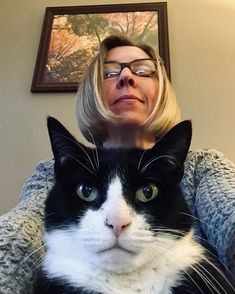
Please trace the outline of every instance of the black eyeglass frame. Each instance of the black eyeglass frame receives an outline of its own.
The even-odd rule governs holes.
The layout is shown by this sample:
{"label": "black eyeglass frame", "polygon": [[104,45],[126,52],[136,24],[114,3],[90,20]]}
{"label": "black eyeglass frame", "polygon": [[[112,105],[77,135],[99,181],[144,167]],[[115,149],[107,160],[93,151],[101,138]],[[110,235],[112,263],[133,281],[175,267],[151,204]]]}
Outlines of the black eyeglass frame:
{"label": "black eyeglass frame", "polygon": [[[104,64],[110,64],[112,63],[120,65],[120,70],[116,75],[109,77],[105,77],[104,75],[104,79],[108,79],[112,78],[117,77],[121,74],[122,70],[126,67],[129,68],[132,73],[137,76],[142,77],[150,77],[157,72],[157,60],[156,60],[152,58],[143,58],[139,59],[136,59],[130,62],[126,63],[121,63],[114,61],[105,61]],[[135,72],[133,70],[131,67],[132,64],[137,61],[143,61],[145,60],[149,60],[153,62],[156,70],[151,72],[151,73],[144,75],[139,75]]]}

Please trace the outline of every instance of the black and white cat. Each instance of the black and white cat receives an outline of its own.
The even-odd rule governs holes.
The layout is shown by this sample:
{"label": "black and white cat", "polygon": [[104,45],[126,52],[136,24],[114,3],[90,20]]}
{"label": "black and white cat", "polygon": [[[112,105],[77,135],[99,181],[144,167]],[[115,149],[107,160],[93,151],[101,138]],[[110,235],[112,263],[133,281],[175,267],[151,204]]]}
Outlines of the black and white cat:
{"label": "black and white cat", "polygon": [[200,293],[235,293],[232,283],[202,246],[196,242],[193,233],[193,221],[179,186],[184,171],[183,166],[191,142],[191,121],[185,121],[178,124],[154,146],[146,151],[138,148],[128,149],[92,149],[81,145],[55,118],[48,118],[48,128],[55,160],[55,184],[46,201],[45,222],[45,241],[47,249],[34,293],[68,293],[141,294]]}

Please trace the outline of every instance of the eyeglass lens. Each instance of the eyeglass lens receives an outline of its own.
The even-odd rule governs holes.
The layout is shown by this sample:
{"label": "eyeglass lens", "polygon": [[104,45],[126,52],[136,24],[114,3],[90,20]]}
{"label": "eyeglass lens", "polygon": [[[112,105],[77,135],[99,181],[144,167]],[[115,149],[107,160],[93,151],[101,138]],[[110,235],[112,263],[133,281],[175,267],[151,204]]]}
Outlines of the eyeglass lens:
{"label": "eyeglass lens", "polygon": [[128,67],[131,71],[134,74],[138,76],[144,77],[148,77],[152,75],[152,74],[156,72],[156,64],[155,60],[149,59],[139,59],[133,61],[129,63],[120,63],[116,62],[108,61],[104,63],[104,78],[106,79],[114,77],[117,77],[125,67]]}

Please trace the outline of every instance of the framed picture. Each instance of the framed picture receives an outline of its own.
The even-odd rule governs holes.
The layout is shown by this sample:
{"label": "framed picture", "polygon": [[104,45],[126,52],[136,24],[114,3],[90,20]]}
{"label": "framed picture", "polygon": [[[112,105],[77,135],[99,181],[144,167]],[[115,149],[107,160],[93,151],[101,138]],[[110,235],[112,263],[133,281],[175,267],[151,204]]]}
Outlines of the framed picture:
{"label": "framed picture", "polygon": [[32,92],[74,92],[78,89],[80,80],[84,73],[93,56],[98,53],[99,43],[106,37],[111,34],[118,33],[122,33],[137,41],[143,42],[153,46],[163,59],[168,76],[170,79],[170,68],[167,15],[167,6],[166,2],[159,2],[155,3],[133,4],[98,5],[82,6],[47,7],[45,13],[39,46],[31,89]]}

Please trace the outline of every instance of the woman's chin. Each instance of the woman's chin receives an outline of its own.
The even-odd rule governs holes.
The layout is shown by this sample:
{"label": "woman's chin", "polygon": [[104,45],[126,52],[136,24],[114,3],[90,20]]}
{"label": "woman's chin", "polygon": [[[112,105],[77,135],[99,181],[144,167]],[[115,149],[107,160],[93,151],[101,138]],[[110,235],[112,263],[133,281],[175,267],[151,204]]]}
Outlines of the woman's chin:
{"label": "woman's chin", "polygon": [[126,126],[135,127],[139,127],[143,125],[146,119],[147,118],[143,115],[130,113],[124,113],[118,116],[116,123],[118,126]]}

